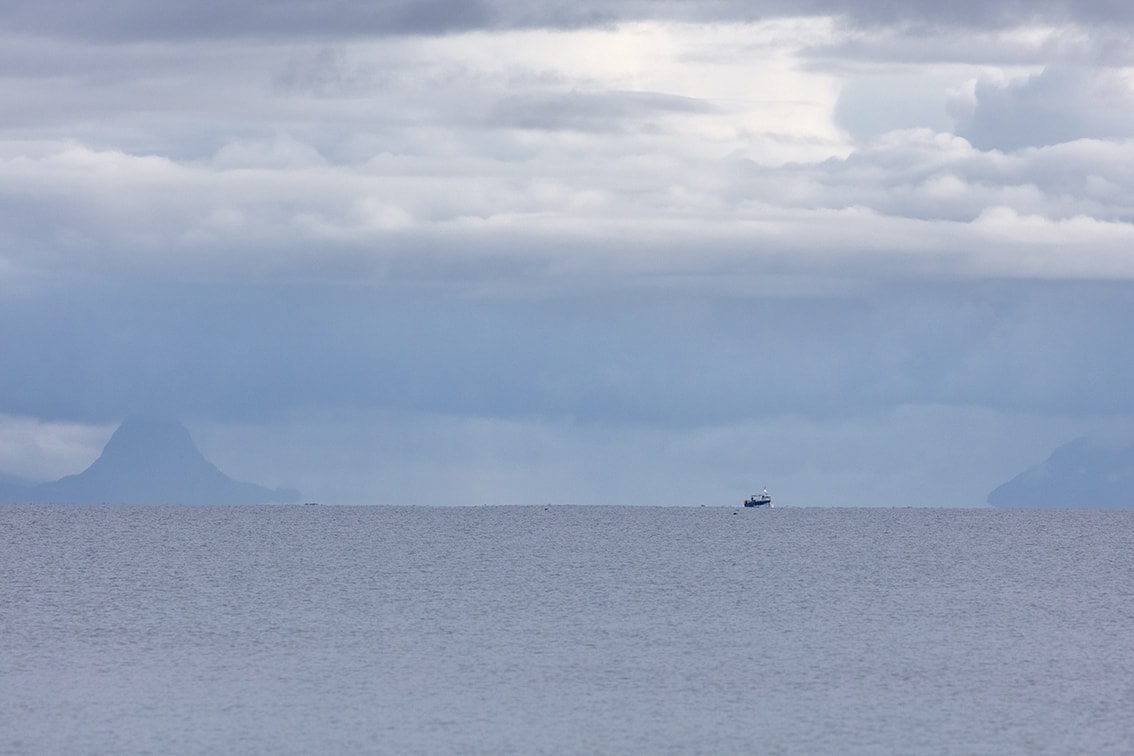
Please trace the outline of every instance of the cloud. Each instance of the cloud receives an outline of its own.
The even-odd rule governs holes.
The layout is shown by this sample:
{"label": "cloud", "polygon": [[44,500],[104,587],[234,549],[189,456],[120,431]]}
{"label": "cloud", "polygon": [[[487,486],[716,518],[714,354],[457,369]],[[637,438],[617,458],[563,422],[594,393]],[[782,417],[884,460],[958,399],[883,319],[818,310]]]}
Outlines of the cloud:
{"label": "cloud", "polygon": [[326,161],[316,149],[295,139],[288,134],[281,134],[270,140],[236,140],[228,142],[215,153],[211,162],[214,167],[221,170],[233,169],[242,170],[256,169],[281,170],[299,170],[325,167]]}
{"label": "cloud", "polygon": [[710,113],[717,109],[710,104],[690,98],[647,92],[605,92],[597,93],[572,92],[538,95],[519,95],[504,98],[494,106],[489,116],[491,126],[541,130],[624,131],[629,128],[641,129],[643,121],[673,113]]}
{"label": "cloud", "polygon": [[[945,101],[976,69],[931,66],[843,80],[832,68],[812,69],[801,52],[838,39],[843,27],[821,19],[770,21],[740,26],[643,23],[598,29],[508,31],[382,41],[207,43],[204,56],[177,45],[121,46],[79,45],[84,71],[62,67],[51,74],[58,102],[46,103],[33,79],[7,79],[9,108],[28,121],[0,142],[0,206],[6,275],[41,275],[59,271],[238,280],[494,281],[658,277],[731,278],[778,272],[811,277],[818,268],[837,275],[1130,276],[1131,267],[1122,252],[1130,217],[1131,149],[1105,105],[1122,80],[1119,72],[1081,73],[1049,85],[1061,93],[1085,76],[1095,83],[1094,95],[1081,95],[1078,136],[1102,135],[1006,154],[990,149],[992,113],[1020,109],[1016,146],[1049,141],[1024,118],[1032,101],[974,84],[964,139],[949,133]],[[1069,255],[1025,231],[1048,224]]]}
{"label": "cloud", "polygon": [[866,286],[856,293],[777,294],[766,282],[748,291],[739,283],[728,296],[715,286],[700,292],[642,287],[523,295],[474,294],[467,285],[326,286],[172,286],[61,287],[31,299],[6,298],[0,347],[8,357],[0,388],[11,412],[106,422],[129,414],[163,411],[182,417],[269,419],[301,406],[351,407],[514,419],[559,418],[586,424],[687,428],[791,416],[831,420],[908,404],[986,407],[1033,413],[1134,415],[1127,386],[1134,378],[1134,352],[1125,347],[1123,324],[1133,318],[1129,283],[1045,283]]}
{"label": "cloud", "polygon": [[1082,139],[1128,139],[1134,136],[1134,80],[1124,72],[1092,70],[1077,66],[1051,65],[1037,75],[1004,81],[978,80],[969,98],[954,100],[953,109],[959,120],[958,133],[982,149],[1016,150],[1025,147],[1045,146]]}
{"label": "cloud", "polygon": [[89,425],[82,423],[53,421],[45,422],[34,417],[0,414],[0,473],[17,473],[28,480],[37,482],[56,479],[83,469],[96,459],[116,426],[112,424]]}
{"label": "cloud", "polygon": [[288,135],[230,142],[207,163],[95,150],[73,143],[9,143],[0,148],[0,179],[5,187],[7,263],[26,274],[65,271],[109,275],[125,266],[136,273],[176,278],[373,281],[467,280],[527,283],[583,281],[599,275],[628,280],[646,276],[708,277],[786,272],[872,275],[1053,276],[1127,278],[1134,276],[1134,262],[1129,259],[1133,152],[1128,143],[1083,140],[1009,155],[980,151],[962,139],[924,131],[894,132],[840,158],[775,166],[730,156],[710,160],[699,155],[599,152],[553,141],[525,161],[482,156],[378,155],[362,166],[333,164],[314,147]]}
{"label": "cloud", "polygon": [[341,0],[316,6],[299,0],[285,0],[269,5],[251,0],[206,4],[184,0],[165,0],[160,3],[126,0],[98,10],[75,0],[60,0],[49,7],[26,0],[14,0],[6,6],[5,25],[25,35],[65,34],[95,39],[237,37],[272,35],[319,37],[343,35],[443,34],[470,30],[532,28],[572,29],[646,20],[703,23],[745,23],[790,16],[836,16],[862,26],[899,26],[967,28],[1001,28],[1039,21],[1130,26],[1134,21],[1134,12],[1107,0],[1048,0],[1042,3],[1019,0],[970,0],[945,4],[923,0],[901,3],[879,3],[866,0],[812,0],[803,3],[778,0],[703,2],[684,0],[587,3],[552,1],[522,2],[515,0],[430,0],[426,2]]}

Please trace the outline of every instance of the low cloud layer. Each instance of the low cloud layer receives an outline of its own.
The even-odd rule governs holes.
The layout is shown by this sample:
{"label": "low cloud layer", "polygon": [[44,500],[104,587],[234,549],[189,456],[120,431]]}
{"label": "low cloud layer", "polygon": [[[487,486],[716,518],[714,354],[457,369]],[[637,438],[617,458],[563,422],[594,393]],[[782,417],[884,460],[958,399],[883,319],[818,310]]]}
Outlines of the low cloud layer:
{"label": "low cloud layer", "polygon": [[373,408],[521,419],[556,417],[582,423],[689,428],[788,417],[836,420],[904,405],[994,407],[1017,412],[1134,416],[1134,404],[1125,388],[1134,380],[1134,351],[1121,343],[1134,311],[1131,284],[1051,283],[920,285],[899,292],[876,286],[840,294],[782,295],[767,289],[723,293],[647,288],[505,297],[464,295],[462,285],[417,287],[202,287],[155,288],[142,294],[109,289],[94,295],[66,289],[21,305],[5,304],[0,339],[10,364],[0,377],[0,389],[12,409],[24,414],[54,413],[93,422],[123,413],[164,411],[189,417],[271,418],[303,405]]}

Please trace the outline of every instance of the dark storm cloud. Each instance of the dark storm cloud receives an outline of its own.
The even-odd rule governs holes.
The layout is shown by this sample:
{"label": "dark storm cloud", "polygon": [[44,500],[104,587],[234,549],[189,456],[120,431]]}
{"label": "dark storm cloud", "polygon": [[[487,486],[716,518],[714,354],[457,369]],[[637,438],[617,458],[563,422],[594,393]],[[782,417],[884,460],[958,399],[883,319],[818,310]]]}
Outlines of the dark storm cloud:
{"label": "dark storm cloud", "polygon": [[[863,25],[907,25],[915,27],[949,26],[961,28],[1004,28],[1035,22],[1061,23],[1074,22],[1088,24],[1105,23],[1134,24],[1134,7],[1120,1],[1110,0],[960,0],[944,3],[931,0],[914,0],[910,2],[879,2],[875,0],[815,0],[804,7],[823,14],[844,15]],[[779,4],[781,11],[790,8],[790,3]]]}
{"label": "dark storm cloud", "polygon": [[438,34],[483,29],[530,28],[578,28],[626,21],[665,20],[700,22],[738,22],[790,16],[837,16],[862,26],[1004,28],[1033,22],[1126,25],[1134,24],[1134,5],[1108,0],[978,0],[893,2],[824,0],[773,0],[704,2],[700,0],[597,2],[520,2],[516,0],[329,0],[315,4],[301,0],[232,0],[204,2],[200,0],[125,0],[113,3],[92,3],[79,0],[9,0],[0,16],[0,26],[13,32],[38,35],[63,35],[107,39],[190,38],[255,35],[315,37],[326,35]]}
{"label": "dark storm cloud", "polygon": [[302,36],[373,34],[433,34],[495,26],[499,23],[495,13],[478,0],[412,0],[405,2],[363,2],[355,0],[330,0],[318,3],[295,0],[268,3],[251,0],[214,1],[168,0],[161,2],[141,2],[130,0],[108,4],[66,0],[46,4],[17,0],[9,5],[0,20],[3,27],[19,32],[38,35],[60,34],[84,38],[118,40],[157,38],[168,39],[243,36]]}
{"label": "dark storm cloud", "polygon": [[69,291],[58,285],[53,296],[5,297],[0,306],[0,350],[6,355],[0,388],[8,413],[103,422],[129,414],[157,411],[183,416],[243,418],[277,416],[296,406],[352,407],[505,418],[562,418],[613,425],[698,426],[790,416],[830,419],[902,404],[933,404],[1049,412],[1132,413],[1128,387],[1134,379],[1134,354],[1123,334],[1134,313],[1132,284],[1021,283],[915,286],[906,290],[838,297],[779,298],[619,291],[535,299],[454,297],[450,287],[289,287],[273,289],[167,286],[144,293],[114,287]]}

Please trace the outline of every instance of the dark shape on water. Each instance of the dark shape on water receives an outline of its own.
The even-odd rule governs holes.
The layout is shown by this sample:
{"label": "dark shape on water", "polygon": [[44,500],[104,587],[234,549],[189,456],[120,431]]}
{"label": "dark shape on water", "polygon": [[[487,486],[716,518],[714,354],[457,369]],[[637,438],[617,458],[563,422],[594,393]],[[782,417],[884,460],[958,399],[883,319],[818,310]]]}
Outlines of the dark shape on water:
{"label": "dark shape on water", "polygon": [[771,495],[768,493],[767,488],[764,488],[763,492],[760,494],[752,496],[744,501],[744,508],[766,507],[769,508],[773,507]]}
{"label": "dark shape on water", "polygon": [[199,504],[234,505],[293,502],[300,498],[299,492],[291,489],[272,489],[231,479],[202,456],[183,424],[171,419],[131,418],[124,421],[111,437],[99,458],[84,471],[53,482],[27,487],[18,500],[40,503],[81,504]]}
{"label": "dark shape on water", "polygon": [[1004,508],[1121,509],[1134,507],[1134,444],[1120,447],[1108,447],[1080,438],[1059,447],[1043,462],[1030,468],[991,492],[987,500],[990,505]]}

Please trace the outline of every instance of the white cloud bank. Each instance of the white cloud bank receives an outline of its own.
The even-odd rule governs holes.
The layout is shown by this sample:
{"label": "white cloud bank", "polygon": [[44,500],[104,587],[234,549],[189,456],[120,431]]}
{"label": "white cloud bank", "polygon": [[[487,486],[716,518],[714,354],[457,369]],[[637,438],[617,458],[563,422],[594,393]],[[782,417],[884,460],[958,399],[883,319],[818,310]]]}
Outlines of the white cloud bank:
{"label": "white cloud bank", "polygon": [[[842,90],[873,78],[869,70],[848,75],[805,54],[832,46],[845,31],[828,19],[794,19],[730,25],[643,22],[602,29],[473,32],[453,36],[358,40],[312,47],[294,42],[220,44],[195,57],[181,46],[81,46],[83,68],[5,79],[7,106],[24,122],[0,136],[0,190],[5,198],[5,261],[8,273],[82,269],[98,275],[131,272],[178,277],[385,278],[428,258],[430,276],[467,268],[470,256],[484,255],[506,279],[527,270],[592,275],[759,272],[765,259],[806,269],[835,260],[917,274],[1130,277],[1129,242],[1134,91],[1127,70],[1056,66],[1022,78],[981,65],[904,63],[906,82],[919,74],[938,87],[937,126],[952,110],[958,135],[917,126],[926,98],[906,108],[899,90],[889,102],[881,91],[848,106]],[[891,109],[902,128],[862,140],[839,128],[854,108]]]}

